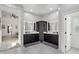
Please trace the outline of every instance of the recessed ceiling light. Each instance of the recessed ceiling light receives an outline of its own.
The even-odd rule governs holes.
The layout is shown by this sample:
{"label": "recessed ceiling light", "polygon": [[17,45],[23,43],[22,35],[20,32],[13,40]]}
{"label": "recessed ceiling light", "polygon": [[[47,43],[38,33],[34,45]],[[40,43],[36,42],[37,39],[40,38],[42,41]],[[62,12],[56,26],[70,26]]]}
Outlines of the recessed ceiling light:
{"label": "recessed ceiling light", "polygon": [[57,10],[56,14],[58,15],[59,12]]}
{"label": "recessed ceiling light", "polygon": [[31,12],[34,10],[30,9]]}
{"label": "recessed ceiling light", "polygon": [[54,9],[52,8],[50,8],[50,11]]}
{"label": "recessed ceiling light", "polygon": [[60,10],[60,8],[57,9]]}
{"label": "recessed ceiling light", "polygon": [[24,13],[25,16],[29,16],[29,14],[28,13]]}

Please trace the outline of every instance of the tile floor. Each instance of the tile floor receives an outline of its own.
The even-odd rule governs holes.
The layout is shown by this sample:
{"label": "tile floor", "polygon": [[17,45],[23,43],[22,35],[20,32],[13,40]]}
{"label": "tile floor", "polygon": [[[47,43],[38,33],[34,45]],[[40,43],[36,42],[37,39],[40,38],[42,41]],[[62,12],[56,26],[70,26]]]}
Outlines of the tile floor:
{"label": "tile floor", "polygon": [[0,48],[0,51],[12,48],[12,47],[16,46],[17,43],[18,45],[18,38],[14,37],[4,37],[3,36],[2,41]]}
{"label": "tile floor", "polygon": [[79,54],[79,49],[75,48],[71,48],[68,52],[65,53],[67,54]]}
{"label": "tile floor", "polygon": [[8,50],[1,52],[0,53],[5,54],[61,54],[61,52],[56,49],[51,47],[41,43],[39,44],[27,47],[20,47]]}
{"label": "tile floor", "polygon": [[[59,49],[56,49],[47,45],[46,45],[42,43],[34,45],[27,47],[22,47],[16,46],[18,47],[11,48],[13,47],[12,44],[12,43],[16,42],[14,43],[17,43],[17,40],[13,39],[12,41],[11,39],[9,40],[4,41],[4,44],[5,44],[6,41],[7,43],[6,44],[7,46],[6,47],[4,46],[3,48],[1,47],[3,49],[5,50],[1,51],[0,50],[0,54],[64,54],[61,52],[57,50]],[[72,49],[65,53],[68,54],[79,54],[79,49],[74,48],[70,48]],[[7,50],[5,49],[4,48],[6,48],[7,47]],[[10,42],[10,43],[9,44],[9,42]],[[7,45],[7,44],[8,44],[9,45]],[[12,49],[9,49],[10,48]]]}

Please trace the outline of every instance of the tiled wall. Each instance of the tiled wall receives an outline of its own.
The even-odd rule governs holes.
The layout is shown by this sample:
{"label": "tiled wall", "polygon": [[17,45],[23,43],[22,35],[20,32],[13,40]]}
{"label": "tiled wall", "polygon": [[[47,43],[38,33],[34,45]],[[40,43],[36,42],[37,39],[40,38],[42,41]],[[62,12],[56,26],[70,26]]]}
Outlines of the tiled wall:
{"label": "tiled wall", "polygon": [[[3,36],[14,35],[18,32],[18,18],[14,18],[10,16],[11,13],[7,13],[8,12],[2,11],[2,25],[6,28],[2,28],[2,34]],[[10,33],[7,32],[7,26],[11,27],[9,28]],[[10,28],[12,28],[10,29]],[[16,27],[17,27],[17,28]]]}

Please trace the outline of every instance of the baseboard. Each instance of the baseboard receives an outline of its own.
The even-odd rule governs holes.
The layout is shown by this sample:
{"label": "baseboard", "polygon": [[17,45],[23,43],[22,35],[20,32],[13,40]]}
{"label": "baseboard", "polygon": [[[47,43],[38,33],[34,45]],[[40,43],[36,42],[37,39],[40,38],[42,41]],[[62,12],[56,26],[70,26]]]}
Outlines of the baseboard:
{"label": "baseboard", "polygon": [[58,46],[54,44],[49,43],[44,41],[43,44],[53,47],[57,49],[58,49]]}
{"label": "baseboard", "polygon": [[39,41],[37,42],[26,44],[25,43],[24,47],[27,47],[38,44],[41,42]]}

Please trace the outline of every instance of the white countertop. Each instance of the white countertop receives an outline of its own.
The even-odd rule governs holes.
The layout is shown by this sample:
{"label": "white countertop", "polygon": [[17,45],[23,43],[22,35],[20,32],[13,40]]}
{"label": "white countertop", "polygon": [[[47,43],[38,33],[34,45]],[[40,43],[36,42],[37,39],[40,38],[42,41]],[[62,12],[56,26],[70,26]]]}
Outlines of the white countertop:
{"label": "white countertop", "polygon": [[48,31],[49,32],[44,32],[42,33],[49,34],[58,34],[56,32],[52,32]]}
{"label": "white countertop", "polygon": [[[39,32],[33,31],[24,33],[25,34],[39,34]],[[42,32],[45,34],[58,34],[55,32],[47,31],[49,32]]]}
{"label": "white countertop", "polygon": [[23,34],[38,34],[39,32],[34,31],[32,32],[27,32]]}

